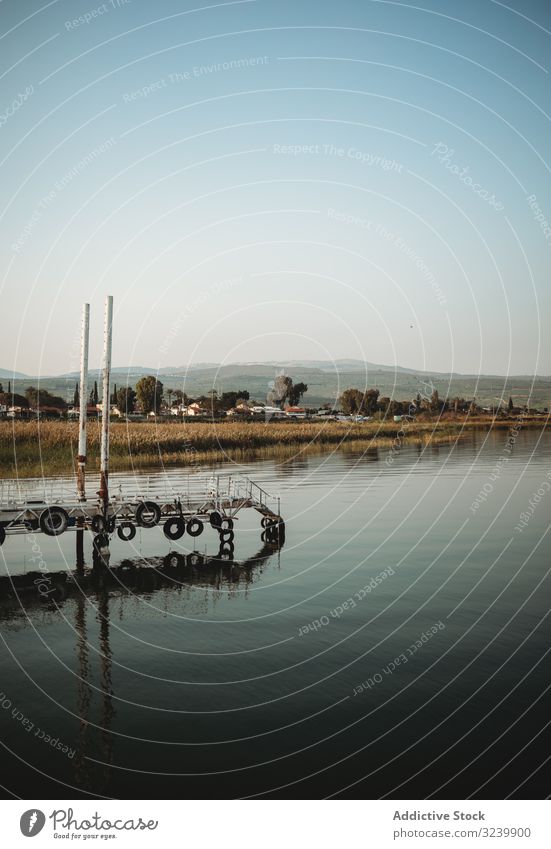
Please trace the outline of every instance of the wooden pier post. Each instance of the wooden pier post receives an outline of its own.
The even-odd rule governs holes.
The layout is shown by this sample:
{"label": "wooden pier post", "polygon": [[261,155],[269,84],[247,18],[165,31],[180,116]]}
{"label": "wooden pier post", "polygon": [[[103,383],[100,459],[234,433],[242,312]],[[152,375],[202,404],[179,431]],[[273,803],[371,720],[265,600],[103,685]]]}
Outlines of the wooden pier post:
{"label": "wooden pier post", "polygon": [[[89,326],[90,304],[84,303],[82,312],[81,351],[79,399],[79,434],[77,464],[77,495],[79,501],[85,501],[85,470],[87,451],[87,436],[86,432],[87,424],[88,368]],[[84,519],[80,517],[77,521],[76,542],[76,566],[81,569],[84,565]]]}
{"label": "wooden pier post", "polygon": [[109,503],[108,477],[109,473],[109,432],[110,410],[110,381],[112,338],[113,297],[107,295],[105,304],[104,331],[103,375],[102,380],[102,421],[101,444],[100,473],[100,486],[99,495],[103,505],[103,512],[107,519]]}

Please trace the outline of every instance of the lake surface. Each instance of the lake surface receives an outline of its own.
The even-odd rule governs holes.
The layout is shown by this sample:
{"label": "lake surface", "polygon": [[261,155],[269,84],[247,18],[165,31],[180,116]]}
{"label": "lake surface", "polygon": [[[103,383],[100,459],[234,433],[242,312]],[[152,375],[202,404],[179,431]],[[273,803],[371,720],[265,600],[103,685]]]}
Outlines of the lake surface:
{"label": "lake surface", "polygon": [[[549,542],[551,434],[520,429],[520,433],[476,433],[458,444],[421,449],[405,446],[390,459],[388,451],[299,456],[284,463],[265,462],[237,467],[267,490],[281,495],[287,535],[281,551],[261,545],[259,514],[248,509],[236,523],[235,562],[182,568],[174,579],[162,579],[154,572],[137,587],[84,585],[45,602],[35,593],[0,600],[0,722],[5,793],[27,798],[347,797],[456,798],[545,797],[549,792],[548,756],[551,547]],[[140,531],[132,542],[112,541],[111,565],[127,559],[160,567],[169,552],[217,554],[217,535],[210,529],[194,541],[187,536],[170,544],[158,529]],[[31,540],[10,536],[0,550],[0,567],[4,575],[33,571]],[[74,567],[74,536],[68,533],[55,540],[36,535],[44,559],[52,573]]]}

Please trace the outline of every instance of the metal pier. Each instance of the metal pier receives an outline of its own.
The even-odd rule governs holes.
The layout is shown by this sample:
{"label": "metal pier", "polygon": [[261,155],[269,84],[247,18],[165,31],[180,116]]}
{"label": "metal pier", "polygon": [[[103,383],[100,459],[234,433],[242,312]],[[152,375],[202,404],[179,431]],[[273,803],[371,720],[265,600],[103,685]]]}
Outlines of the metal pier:
{"label": "metal pier", "polygon": [[269,494],[249,478],[238,475],[217,475],[206,477],[168,472],[164,474],[110,476],[109,497],[106,507],[99,475],[87,474],[87,492],[96,494],[83,498],[74,480],[70,478],[0,480],[0,544],[12,533],[42,532],[49,536],[59,536],[67,531],[88,529],[98,535],[108,535],[116,531],[121,539],[130,540],[135,536],[137,527],[151,528],[161,524],[166,537],[175,541],[186,532],[193,537],[199,536],[207,524],[222,535],[228,536],[241,509],[254,509],[260,513],[265,535],[263,542],[271,542],[269,538],[284,533],[284,525],[280,513],[280,499]]}
{"label": "metal pier", "polygon": [[130,541],[136,534],[136,527],[151,528],[161,524],[167,539],[178,540],[185,532],[191,537],[199,537],[207,523],[219,533],[221,543],[232,546],[234,521],[243,508],[253,508],[262,514],[262,543],[271,544],[282,541],[284,526],[280,513],[280,499],[270,495],[248,478],[236,475],[216,475],[206,478],[191,474],[163,472],[153,475],[129,475],[111,476],[109,472],[110,381],[113,319],[113,297],[108,295],[105,300],[102,393],[102,424],[99,474],[86,473],[87,449],[86,435],[88,386],[89,304],[84,304],[82,313],[79,430],[79,442],[76,469],[76,481],[70,478],[0,480],[0,546],[9,534],[39,532],[55,537],[71,529],[76,530],[76,559],[79,566],[84,565],[83,534],[87,528],[95,534],[94,551],[100,556],[108,556],[110,535],[116,531],[120,539]]}

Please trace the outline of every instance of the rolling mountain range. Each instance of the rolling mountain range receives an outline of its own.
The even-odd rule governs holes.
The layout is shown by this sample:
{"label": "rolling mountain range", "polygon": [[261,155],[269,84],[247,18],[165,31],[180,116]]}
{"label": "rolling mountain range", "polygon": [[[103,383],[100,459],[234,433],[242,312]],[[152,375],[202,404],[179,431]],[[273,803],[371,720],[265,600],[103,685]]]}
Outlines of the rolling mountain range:
{"label": "rolling mountain range", "polygon": [[[158,370],[141,366],[117,367],[112,369],[112,383],[120,385],[135,385],[139,378],[147,374],[157,375],[166,389],[183,389],[191,398],[206,394],[214,387],[218,392],[247,389],[253,399],[264,402],[271,383],[282,369],[296,382],[301,381],[308,384],[308,391],[304,397],[304,403],[313,406],[335,400],[347,387],[377,388],[382,396],[387,396],[402,400],[421,395],[428,395],[436,388],[441,397],[476,397],[480,403],[490,404],[512,396],[515,404],[525,404],[530,398],[530,404],[540,408],[551,406],[551,377],[519,375],[508,376],[444,373],[391,366],[351,359],[340,359],[335,361],[311,360],[291,360],[221,364],[211,363],[198,363],[187,366],[167,367]],[[13,391],[22,392],[28,385],[38,385],[71,401],[78,376],[76,372],[60,375],[39,377],[10,372],[0,369],[0,378],[6,390],[7,379],[11,380]],[[101,370],[90,370],[89,380],[101,382]]]}

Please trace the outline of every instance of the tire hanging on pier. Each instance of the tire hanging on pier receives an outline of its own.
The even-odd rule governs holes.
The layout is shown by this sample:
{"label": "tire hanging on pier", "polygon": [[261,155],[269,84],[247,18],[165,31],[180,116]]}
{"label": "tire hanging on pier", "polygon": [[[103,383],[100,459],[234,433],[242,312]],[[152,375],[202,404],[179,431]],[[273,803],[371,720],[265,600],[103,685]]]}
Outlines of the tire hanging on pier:
{"label": "tire hanging on pier", "polygon": [[155,526],[159,523],[161,516],[161,511],[159,506],[155,502],[149,501],[144,501],[137,506],[135,517],[138,525],[145,528],[150,528]]}
{"label": "tire hanging on pier", "polygon": [[221,527],[222,521],[221,514],[217,511],[213,511],[210,515],[209,519],[211,527],[217,530]]}
{"label": "tire hanging on pier", "polygon": [[233,542],[235,535],[233,530],[221,530],[219,533],[219,538],[221,543],[226,542]]}
{"label": "tire hanging on pier", "polygon": [[54,506],[43,511],[40,516],[39,523],[41,531],[48,536],[58,536],[64,533],[68,526],[69,517],[66,511],[62,507]]}
{"label": "tire hanging on pier", "polygon": [[0,527],[0,547],[4,542],[6,537],[6,533],[4,528],[1,524]]}
{"label": "tire hanging on pier", "polygon": [[110,516],[106,517],[101,514],[97,514],[92,517],[91,526],[92,531],[97,534],[102,533],[112,533],[115,528],[115,516]]}
{"label": "tire hanging on pier", "polygon": [[196,518],[190,519],[187,524],[187,533],[192,537],[196,537],[200,535],[203,531],[204,527],[203,522]]}
{"label": "tire hanging on pier", "polygon": [[163,526],[163,532],[166,537],[171,540],[178,540],[184,535],[186,527],[185,520],[179,517],[173,517],[166,520]]}
{"label": "tire hanging on pier", "polygon": [[119,538],[123,541],[129,541],[133,539],[136,535],[136,528],[132,523],[128,522],[122,522],[117,529],[117,534]]}

